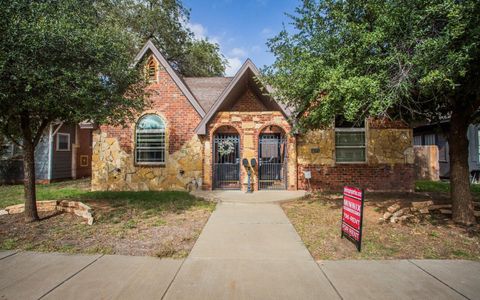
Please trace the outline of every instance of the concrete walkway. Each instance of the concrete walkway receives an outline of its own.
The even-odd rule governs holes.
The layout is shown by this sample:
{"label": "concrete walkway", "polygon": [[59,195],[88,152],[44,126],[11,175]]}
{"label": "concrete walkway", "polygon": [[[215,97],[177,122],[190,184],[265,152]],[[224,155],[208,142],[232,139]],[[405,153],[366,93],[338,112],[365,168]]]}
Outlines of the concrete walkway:
{"label": "concrete walkway", "polygon": [[277,203],[285,201],[290,201],[302,198],[307,195],[307,191],[299,190],[294,191],[282,190],[266,190],[256,191],[253,193],[246,193],[242,191],[222,190],[215,190],[209,191],[199,190],[197,191],[192,191],[191,193],[196,196],[209,200],[217,202],[237,203],[241,203],[245,204],[250,203]]}
{"label": "concrete walkway", "polygon": [[73,255],[50,253],[20,252],[9,251],[0,253],[0,299],[480,299],[480,263],[468,261],[412,260],[378,261],[336,261],[314,262],[294,229],[279,206],[274,204],[219,203],[187,259],[181,260],[105,255]]}

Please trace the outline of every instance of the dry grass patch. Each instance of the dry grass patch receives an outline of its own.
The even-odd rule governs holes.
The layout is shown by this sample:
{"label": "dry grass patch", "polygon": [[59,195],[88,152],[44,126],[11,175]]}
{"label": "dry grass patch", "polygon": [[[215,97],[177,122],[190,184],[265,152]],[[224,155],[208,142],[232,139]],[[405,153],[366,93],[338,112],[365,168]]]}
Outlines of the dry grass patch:
{"label": "dry grass patch", "polygon": [[413,201],[434,200],[435,204],[444,203],[449,199],[444,195],[437,195],[435,200],[430,195],[417,193],[405,194],[367,194],[364,213],[364,224],[362,252],[358,253],[354,245],[347,240],[340,238],[340,225],[342,200],[340,195],[319,194],[309,199],[285,203],[281,205],[288,216],[315,260],[340,259],[464,259],[480,260],[480,226],[466,228],[455,225],[449,218],[442,215],[429,215],[418,224],[380,223],[379,220],[389,206],[396,202],[406,207]]}
{"label": "dry grass patch", "polygon": [[[80,200],[93,208],[95,220],[94,225],[90,226],[84,223],[83,219],[72,214],[52,212],[40,213],[42,220],[38,222],[26,224],[23,219],[23,214],[0,216],[0,250],[15,249],[42,251],[53,251],[73,253],[95,253],[156,256],[163,257],[185,257],[190,251],[214,208],[215,204],[195,197],[185,192],[89,192],[84,182],[80,188],[76,182],[70,182],[76,187],[65,186],[66,189],[79,189],[70,199]],[[61,195],[62,188],[57,185],[43,186],[46,193]]]}

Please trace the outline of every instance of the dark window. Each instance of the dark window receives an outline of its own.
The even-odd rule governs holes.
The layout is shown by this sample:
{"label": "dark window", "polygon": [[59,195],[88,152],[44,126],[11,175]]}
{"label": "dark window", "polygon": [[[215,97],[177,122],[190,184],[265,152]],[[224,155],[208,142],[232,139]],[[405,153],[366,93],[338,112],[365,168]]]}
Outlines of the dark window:
{"label": "dark window", "polygon": [[66,133],[57,133],[57,148],[56,146],[57,151],[70,151],[70,134]]}
{"label": "dark window", "polygon": [[342,163],[359,162],[366,162],[366,150],[365,131],[364,122],[352,123],[348,122],[341,118],[337,118],[335,122],[336,127],[335,130],[335,144],[336,162]]}

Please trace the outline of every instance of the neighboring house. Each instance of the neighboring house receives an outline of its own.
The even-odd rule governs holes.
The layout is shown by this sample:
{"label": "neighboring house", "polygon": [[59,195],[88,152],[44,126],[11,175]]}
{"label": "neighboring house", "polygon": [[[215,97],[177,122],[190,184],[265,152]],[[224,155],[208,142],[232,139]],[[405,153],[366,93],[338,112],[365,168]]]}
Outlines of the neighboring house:
{"label": "neighboring house", "polygon": [[293,134],[290,122],[290,111],[270,96],[271,88],[261,85],[255,77],[260,73],[251,61],[247,60],[234,77],[182,78],[171,67],[150,40],[136,57],[136,63],[145,64],[145,72],[150,82],[147,88],[151,105],[139,115],[136,122],[123,127],[101,126],[93,135],[92,178],[92,190],[143,190],[188,189],[196,186],[206,189],[248,189],[248,170],[242,164],[254,165],[251,174],[251,182],[254,190],[273,189],[302,189],[339,190],[346,184],[374,190],[410,190],[414,189],[412,130],[400,122],[390,122],[383,120],[368,120],[360,127],[334,126],[301,134]]}
{"label": "neighboring house", "polygon": [[[414,145],[434,145],[438,146],[440,175],[441,178],[450,178],[450,161],[448,141],[445,133],[448,132],[450,124],[449,120],[445,120],[437,124],[431,124],[419,125],[414,128]],[[467,136],[469,140],[469,169],[471,173],[478,181],[478,175],[480,172],[480,147],[479,143],[480,125],[470,125],[468,129]]]}
{"label": "neighboring house", "polygon": [[[58,180],[82,178],[91,176],[91,168],[92,136],[93,125],[89,123],[82,123],[78,125],[61,123],[52,125],[45,131],[38,144],[35,151],[35,161],[36,181],[39,183],[47,183]],[[17,183],[23,181],[23,164],[21,148],[11,143],[5,143],[2,147],[2,153],[0,161],[0,183]]]}

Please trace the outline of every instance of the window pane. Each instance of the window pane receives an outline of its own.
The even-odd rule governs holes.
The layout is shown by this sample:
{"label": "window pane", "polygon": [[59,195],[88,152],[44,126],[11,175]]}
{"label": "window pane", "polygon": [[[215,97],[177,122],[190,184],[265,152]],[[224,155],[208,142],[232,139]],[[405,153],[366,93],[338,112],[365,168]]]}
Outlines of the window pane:
{"label": "window pane", "polygon": [[365,144],[365,133],[363,132],[336,132],[336,145],[337,147],[342,146],[364,146]]}
{"label": "window pane", "polygon": [[414,136],[414,145],[422,145],[422,136],[420,135],[416,136]]}
{"label": "window pane", "polygon": [[365,160],[365,148],[336,148],[336,161],[339,162],[364,162]]}
{"label": "window pane", "polygon": [[165,140],[165,128],[163,120],[159,116],[153,115],[146,115],[137,123],[136,140],[136,161],[140,163],[165,163],[165,158],[166,145]]}
{"label": "window pane", "polygon": [[426,145],[435,145],[435,134],[428,134],[424,136],[425,143],[423,144]]}
{"label": "window pane", "polygon": [[69,139],[70,141],[69,135],[63,134],[59,134],[57,135],[58,141],[58,149],[56,150],[69,150]]}

